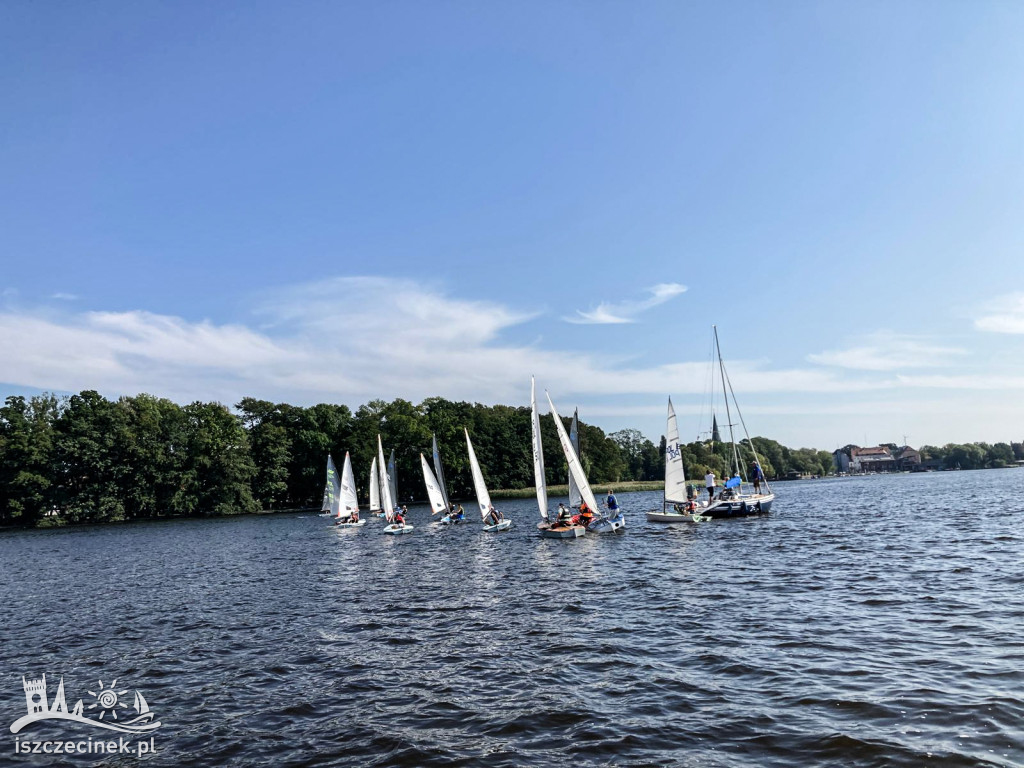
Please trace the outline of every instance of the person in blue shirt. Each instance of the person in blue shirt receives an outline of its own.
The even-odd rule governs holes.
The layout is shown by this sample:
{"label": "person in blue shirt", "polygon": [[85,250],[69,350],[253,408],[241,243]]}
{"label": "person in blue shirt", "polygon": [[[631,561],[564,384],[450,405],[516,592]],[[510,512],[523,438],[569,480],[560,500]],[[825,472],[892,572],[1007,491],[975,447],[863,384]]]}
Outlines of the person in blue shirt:
{"label": "person in blue shirt", "polygon": [[615,513],[618,511],[618,506],[616,498],[612,489],[609,489],[608,494],[606,501],[606,504],[610,512]]}
{"label": "person in blue shirt", "polygon": [[751,474],[755,493],[760,494],[760,485],[764,478],[763,472],[758,462],[753,462]]}

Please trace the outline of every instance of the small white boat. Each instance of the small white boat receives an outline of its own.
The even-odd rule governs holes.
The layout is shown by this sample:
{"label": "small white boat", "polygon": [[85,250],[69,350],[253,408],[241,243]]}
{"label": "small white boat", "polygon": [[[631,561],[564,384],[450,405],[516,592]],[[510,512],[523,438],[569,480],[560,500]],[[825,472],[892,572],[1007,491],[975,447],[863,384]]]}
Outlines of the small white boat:
{"label": "small white boat", "polygon": [[552,513],[548,509],[548,502],[540,424],[536,403],[534,377],[531,377],[531,426],[536,496],[539,510],[542,521],[537,525],[539,536],[547,538],[575,538],[582,537],[585,533],[585,526],[579,525],[565,524],[549,517]]}
{"label": "small white boat", "polygon": [[[481,513],[484,532],[498,532],[507,530],[512,526],[512,521],[503,517],[493,506],[471,441],[468,433],[468,429],[464,429],[471,469],[478,506]],[[488,524],[488,520],[493,518],[496,513],[498,521]]]}
{"label": "small white boat", "polygon": [[697,522],[703,519],[696,511],[696,503],[687,497],[685,473],[680,446],[677,418],[670,398],[669,397],[667,420],[665,462],[665,486],[662,512],[650,511],[646,513],[647,522],[675,523],[680,522]]}
{"label": "small white boat", "polygon": [[[392,498],[390,479],[386,470],[379,475],[379,493],[387,524],[383,530],[385,534],[398,535],[413,532],[413,526],[403,522],[395,522],[396,509]],[[383,457],[383,451],[380,436],[378,434],[378,458],[380,467],[386,467]]]}
{"label": "small white boat", "polygon": [[593,513],[595,517],[586,529],[596,533],[624,532],[625,526],[625,518],[623,513],[620,509],[612,518],[600,513],[594,496],[578,456],[563,425],[549,394],[547,397],[558,435],[570,472],[581,494],[582,500]]}
{"label": "small white boat", "polygon": [[336,502],[335,525],[339,527],[360,527],[365,525],[365,520],[351,520],[354,515],[358,518],[358,503],[353,471],[349,452],[346,452],[342,473],[340,487]]}

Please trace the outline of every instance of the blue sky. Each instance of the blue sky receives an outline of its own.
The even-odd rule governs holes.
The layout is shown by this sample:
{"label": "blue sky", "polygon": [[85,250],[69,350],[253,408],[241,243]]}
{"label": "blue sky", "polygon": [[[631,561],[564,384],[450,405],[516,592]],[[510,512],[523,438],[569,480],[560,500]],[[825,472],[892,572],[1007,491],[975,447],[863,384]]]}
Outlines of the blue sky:
{"label": "blue sky", "polygon": [[563,411],[578,403],[583,418],[610,430],[636,426],[655,441],[664,430],[664,398],[674,396],[684,440],[706,428],[705,391],[712,324],[718,324],[728,369],[751,433],[820,448],[856,443],[1023,440],[1024,240],[1024,6],[1012,2],[722,3],[41,3],[9,2],[0,7],[0,93],[5,93],[0,145],[0,394],[97,389],[109,396],[147,391],[183,402],[254,396],[300,404],[434,396],[527,405],[531,372]]}

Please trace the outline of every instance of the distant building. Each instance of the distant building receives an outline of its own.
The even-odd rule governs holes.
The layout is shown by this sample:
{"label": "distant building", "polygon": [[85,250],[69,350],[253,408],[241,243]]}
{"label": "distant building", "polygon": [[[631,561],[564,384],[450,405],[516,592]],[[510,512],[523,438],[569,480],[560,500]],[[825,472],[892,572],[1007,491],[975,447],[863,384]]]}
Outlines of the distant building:
{"label": "distant building", "polygon": [[858,474],[915,470],[922,464],[921,453],[908,446],[904,446],[893,451],[889,446],[883,445],[864,448],[850,444],[833,452],[833,464],[837,473]]}

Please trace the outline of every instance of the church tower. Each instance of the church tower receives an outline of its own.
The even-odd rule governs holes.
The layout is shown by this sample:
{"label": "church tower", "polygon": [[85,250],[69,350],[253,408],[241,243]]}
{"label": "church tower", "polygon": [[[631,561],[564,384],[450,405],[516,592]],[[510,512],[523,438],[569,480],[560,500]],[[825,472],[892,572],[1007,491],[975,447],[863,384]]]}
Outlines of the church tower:
{"label": "church tower", "polygon": [[23,686],[25,691],[27,708],[30,715],[35,714],[40,714],[48,712],[48,706],[46,688],[46,677],[44,673],[41,680],[26,680],[23,675]]}

